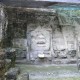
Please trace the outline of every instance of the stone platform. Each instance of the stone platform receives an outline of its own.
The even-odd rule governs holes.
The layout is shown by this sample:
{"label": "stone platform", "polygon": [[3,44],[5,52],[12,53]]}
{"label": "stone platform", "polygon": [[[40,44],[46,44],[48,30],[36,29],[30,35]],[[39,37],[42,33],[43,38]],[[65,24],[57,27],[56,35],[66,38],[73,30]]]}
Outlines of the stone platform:
{"label": "stone platform", "polygon": [[29,80],[79,80],[80,76],[80,72],[78,70],[76,65],[46,65],[48,64],[44,65],[32,65],[20,64],[15,66],[19,66],[21,69],[21,74],[19,75],[17,80],[27,80],[27,77],[29,77]]}
{"label": "stone platform", "polygon": [[[35,64],[33,65],[38,64],[36,65],[42,64],[53,64],[51,65],[55,64],[53,65],[60,64],[77,64],[77,59],[75,58],[73,59],[54,59],[51,61],[44,61],[44,63],[43,62],[33,61],[30,62],[25,59],[17,60],[16,61],[17,64]],[[79,60],[80,60],[80,59],[79,58]]]}

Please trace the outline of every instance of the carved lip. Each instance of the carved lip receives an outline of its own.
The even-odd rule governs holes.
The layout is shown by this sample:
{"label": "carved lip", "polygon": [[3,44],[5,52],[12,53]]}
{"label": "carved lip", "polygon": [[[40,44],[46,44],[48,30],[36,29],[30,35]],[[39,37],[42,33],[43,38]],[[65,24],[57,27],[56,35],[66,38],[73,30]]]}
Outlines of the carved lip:
{"label": "carved lip", "polygon": [[43,41],[38,42],[36,43],[40,45],[41,43],[41,45],[46,43]]}

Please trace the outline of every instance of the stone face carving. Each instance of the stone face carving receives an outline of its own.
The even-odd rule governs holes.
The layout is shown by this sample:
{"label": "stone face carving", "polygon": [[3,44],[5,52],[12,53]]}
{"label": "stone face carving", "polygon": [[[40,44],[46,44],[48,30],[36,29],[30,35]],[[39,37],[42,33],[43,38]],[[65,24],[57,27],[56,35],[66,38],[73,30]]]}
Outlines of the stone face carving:
{"label": "stone face carving", "polygon": [[43,28],[41,28],[40,26],[35,29],[36,30],[31,31],[31,50],[35,50],[39,51],[48,50],[50,49],[50,32]]}
{"label": "stone face carving", "polygon": [[[75,40],[75,33],[74,31],[78,32],[77,33],[78,38],[80,41],[79,35],[80,29],[79,24],[76,23],[78,22],[74,22],[74,26],[73,25],[73,21],[69,14],[70,14],[70,11],[66,12],[68,11],[61,11],[56,15],[52,13],[53,14],[47,14],[47,12],[42,12],[40,11],[38,12],[34,10],[31,12],[26,11],[24,12],[29,14],[31,15],[29,16],[26,15],[28,14],[24,14],[26,17],[25,18],[25,19],[22,17],[24,19],[26,24],[26,25],[23,26],[27,28],[27,30],[25,30],[27,37],[26,35],[26,39],[13,39],[13,46],[16,45],[14,46],[19,46],[19,47],[28,49],[27,58],[27,59],[31,60],[35,60],[40,57],[50,57],[50,55],[53,59],[55,55],[56,58],[62,58],[66,57],[68,50],[72,50],[76,49]],[[22,32],[23,25],[20,26],[22,27],[19,27]],[[22,24],[22,22],[18,23],[16,24]],[[71,55],[74,52],[70,52]],[[75,30],[74,27],[75,25],[76,26]],[[22,15],[23,13],[22,11],[21,13]],[[23,36],[25,34],[24,32]],[[16,33],[15,36],[17,33],[16,31]],[[15,28],[16,30],[16,27]],[[28,48],[27,47],[28,45]]]}
{"label": "stone face carving", "polygon": [[[28,39],[29,51],[30,58],[31,60],[35,58],[38,58],[40,54],[42,56],[44,53],[44,57],[47,57],[46,54],[50,55],[51,53],[51,31],[52,33],[51,29],[47,28],[42,27],[44,26],[36,25],[36,28],[33,29],[34,23],[32,27],[32,25],[27,27],[29,28],[27,32],[28,32],[27,37]],[[31,28],[31,29],[30,30],[30,28]]]}

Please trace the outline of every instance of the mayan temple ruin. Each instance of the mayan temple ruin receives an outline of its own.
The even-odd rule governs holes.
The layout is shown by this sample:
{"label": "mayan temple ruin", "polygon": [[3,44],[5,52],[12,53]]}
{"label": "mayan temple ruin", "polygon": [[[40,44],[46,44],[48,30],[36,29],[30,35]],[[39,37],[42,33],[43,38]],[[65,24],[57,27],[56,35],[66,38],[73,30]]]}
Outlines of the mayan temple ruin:
{"label": "mayan temple ruin", "polygon": [[[1,0],[0,3],[0,80],[75,80],[79,80],[80,76],[80,71],[79,73],[80,67],[80,1],[74,0],[72,2],[67,0],[62,1],[56,0],[46,0],[42,1],[38,0]],[[65,79],[65,78],[69,78],[70,79]]]}

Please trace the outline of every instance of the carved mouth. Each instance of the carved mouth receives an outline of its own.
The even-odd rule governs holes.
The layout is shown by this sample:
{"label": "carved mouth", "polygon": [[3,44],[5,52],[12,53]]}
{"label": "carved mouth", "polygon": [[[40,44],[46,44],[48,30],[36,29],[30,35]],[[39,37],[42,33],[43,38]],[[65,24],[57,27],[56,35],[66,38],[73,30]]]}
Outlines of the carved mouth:
{"label": "carved mouth", "polygon": [[37,42],[37,44],[41,44],[41,45],[46,43],[42,41],[39,42]]}

